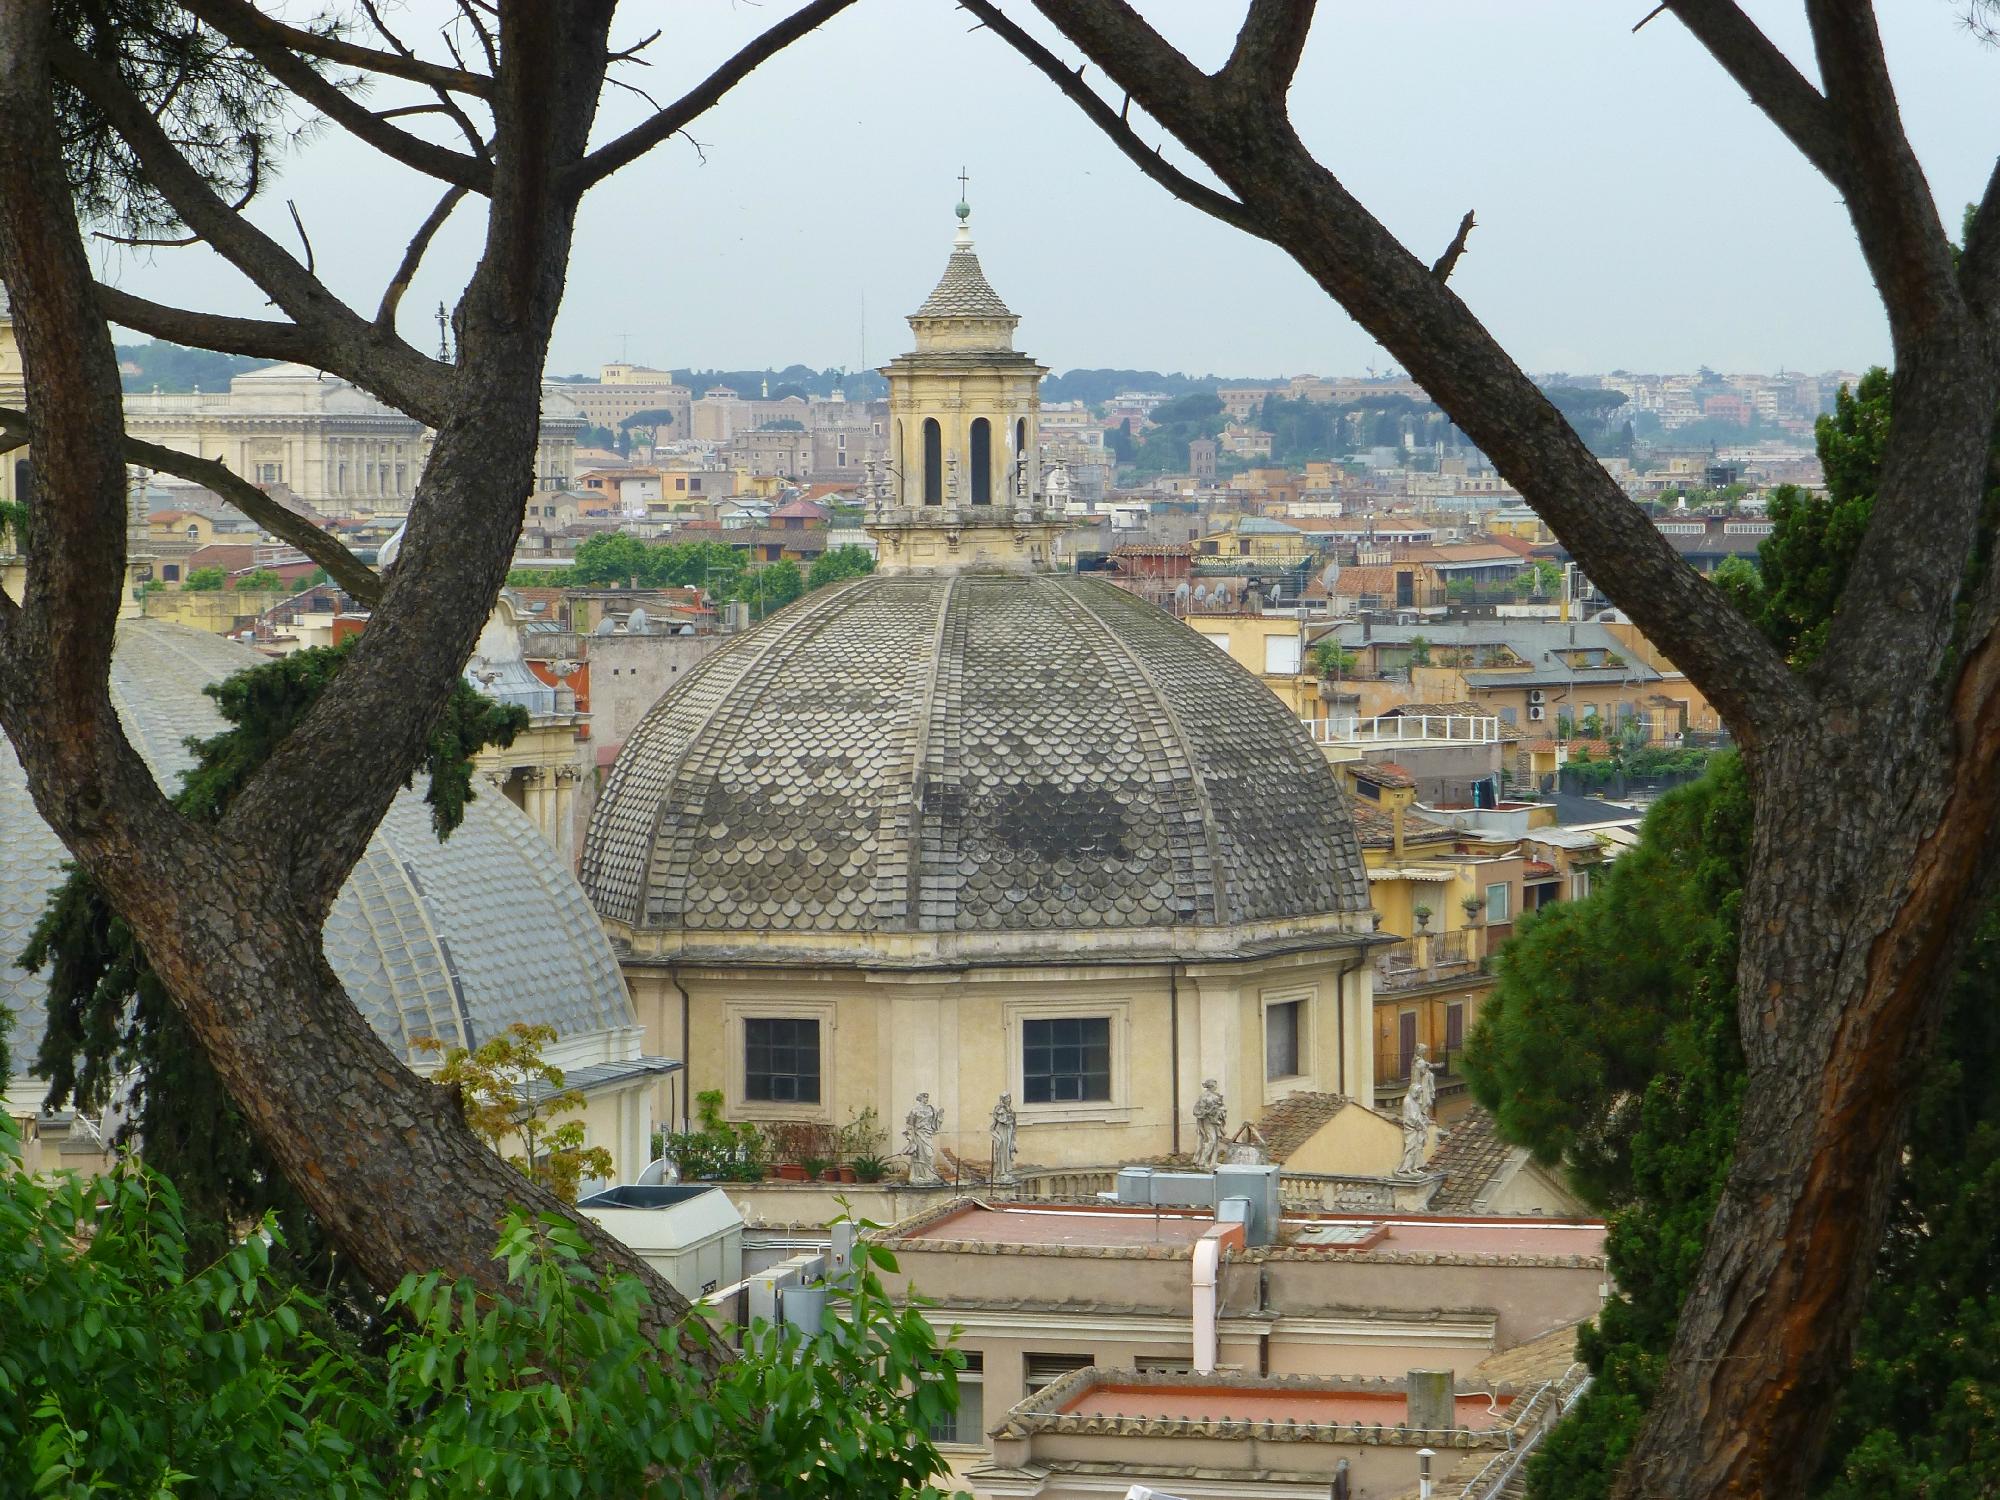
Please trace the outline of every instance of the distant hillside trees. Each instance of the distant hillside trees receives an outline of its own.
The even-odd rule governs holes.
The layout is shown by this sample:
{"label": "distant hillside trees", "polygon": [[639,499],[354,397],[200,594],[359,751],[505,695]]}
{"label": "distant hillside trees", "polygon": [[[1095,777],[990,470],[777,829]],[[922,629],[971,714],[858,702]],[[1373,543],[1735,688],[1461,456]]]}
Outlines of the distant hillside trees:
{"label": "distant hillside trees", "polygon": [[123,388],[130,392],[147,392],[157,387],[161,392],[188,392],[198,387],[206,391],[224,391],[234,375],[265,366],[272,362],[196,349],[157,340],[144,344],[115,346]]}

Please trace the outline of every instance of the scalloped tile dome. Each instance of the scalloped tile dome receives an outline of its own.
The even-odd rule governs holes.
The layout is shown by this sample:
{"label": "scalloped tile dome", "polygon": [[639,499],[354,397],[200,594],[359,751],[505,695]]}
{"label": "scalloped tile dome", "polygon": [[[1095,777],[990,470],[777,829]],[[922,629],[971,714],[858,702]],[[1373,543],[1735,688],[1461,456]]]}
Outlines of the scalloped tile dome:
{"label": "scalloped tile dome", "polygon": [[1167,613],[1108,583],[1071,574],[874,575],[812,594],[718,651],[659,701],[627,740],[595,809],[580,873],[591,902],[609,923],[740,949],[749,934],[802,932],[845,947],[844,934],[952,933],[973,953],[982,934],[1220,927],[1367,911],[1368,896],[1352,820],[1337,779],[1298,721],[1257,679]]}
{"label": "scalloped tile dome", "polygon": [[[326,955],[351,997],[393,1049],[407,1057],[412,1038],[428,1034],[456,1044],[484,1041],[515,1021],[550,1024],[565,1035],[633,1024],[632,1008],[607,939],[575,882],[527,818],[502,796],[488,791],[469,804],[463,826],[441,845],[432,832],[422,787],[401,791],[332,908],[323,937]],[[202,687],[266,658],[226,638],[155,620],[120,623],[111,671],[111,695],[128,736],[168,788],[190,759],[182,741],[216,733],[224,723]],[[13,1012],[11,1042],[16,1073],[31,1071],[42,1030],[47,981],[13,966],[68,856],[32,804],[21,767],[9,746],[0,764],[0,1004]]]}

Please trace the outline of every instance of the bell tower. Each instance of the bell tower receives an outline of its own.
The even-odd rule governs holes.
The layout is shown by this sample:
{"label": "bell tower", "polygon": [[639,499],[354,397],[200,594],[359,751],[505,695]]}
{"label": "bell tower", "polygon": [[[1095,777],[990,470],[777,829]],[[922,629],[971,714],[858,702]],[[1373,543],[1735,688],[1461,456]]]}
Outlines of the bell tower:
{"label": "bell tower", "polygon": [[973,249],[967,202],[956,206],[959,225],[943,277],[909,320],[916,347],[881,370],[889,381],[890,457],[886,473],[871,481],[869,530],[878,543],[882,571],[1025,571],[1049,567],[1063,518],[1044,493],[1039,458],[1039,382],[1047,370],[1012,346],[1018,319],[989,285]]}

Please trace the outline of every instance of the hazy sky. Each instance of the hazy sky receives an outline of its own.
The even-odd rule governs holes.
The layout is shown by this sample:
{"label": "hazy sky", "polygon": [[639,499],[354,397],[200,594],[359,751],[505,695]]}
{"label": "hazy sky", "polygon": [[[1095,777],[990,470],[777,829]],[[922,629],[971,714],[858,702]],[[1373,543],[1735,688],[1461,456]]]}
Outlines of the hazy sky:
{"label": "hazy sky", "polygon": [[[661,366],[877,365],[908,346],[904,321],[943,269],[961,164],[970,172],[974,230],[988,277],[1023,319],[1018,344],[1052,367],[1129,366],[1237,375],[1388,369],[1387,357],[1284,255],[1183,205],[1143,177],[1037,74],[948,0],[864,0],[754,75],[693,128],[707,160],[678,140],[611,180],[586,201],[549,368],[560,374],[621,356]],[[1649,0],[1324,0],[1291,100],[1295,122],[1323,161],[1428,261],[1470,206],[1480,223],[1453,285],[1531,370],[1854,369],[1887,356],[1886,330],[1839,201],[1668,15],[1631,34]],[[1957,0],[1880,0],[1907,124],[1951,225],[1980,192],[2000,145],[2000,57],[1959,28]],[[256,216],[290,242],[284,197],[297,198],[324,277],[368,309],[435,194],[432,185],[330,130],[296,156]],[[666,29],[629,80],[668,99],[785,11],[793,0],[627,0],[619,37]],[[258,312],[262,300],[201,251],[106,251],[104,272],[135,291],[229,311]],[[405,335],[434,346],[429,311],[457,294],[483,225],[461,206],[402,310]],[[1206,67],[1221,61],[1241,14],[1237,0],[1141,0],[1143,10]],[[1747,7],[1811,74],[1798,0],[1751,0]],[[434,37],[441,11],[433,0],[399,6],[412,42]],[[600,122],[607,133],[641,117],[644,104],[613,90]]]}

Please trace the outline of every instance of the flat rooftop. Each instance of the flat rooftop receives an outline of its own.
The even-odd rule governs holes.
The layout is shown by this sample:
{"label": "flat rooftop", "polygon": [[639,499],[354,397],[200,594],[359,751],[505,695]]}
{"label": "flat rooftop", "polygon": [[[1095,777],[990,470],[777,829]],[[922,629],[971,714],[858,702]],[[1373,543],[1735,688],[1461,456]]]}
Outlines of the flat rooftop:
{"label": "flat rooftop", "polygon": [[[1595,1256],[1603,1253],[1607,1226],[1595,1220],[1325,1214],[1285,1216],[1281,1225],[1280,1248],[1325,1251],[1328,1255],[1385,1252],[1481,1256]],[[960,1243],[1052,1248],[1190,1246],[1217,1225],[1209,1210],[1163,1207],[1059,1205],[991,1205],[971,1200],[934,1218],[890,1233],[912,1241],[944,1246]]]}
{"label": "flat rooftop", "polygon": [[1212,1213],[1202,1210],[1155,1209],[1150,1207],[1089,1208],[1079,1207],[996,1206],[972,1203],[934,1222],[914,1228],[911,1237],[928,1241],[994,1243],[1020,1245],[1087,1246],[1191,1245],[1217,1224]]}
{"label": "flat rooftop", "polygon": [[[1246,1386],[1157,1385],[1144,1382],[1117,1382],[1086,1386],[1058,1409],[1061,1414],[1120,1417],[1140,1420],[1286,1422],[1316,1426],[1398,1426],[1406,1420],[1406,1397],[1396,1392],[1320,1390]],[[1505,1425],[1511,1397],[1501,1396],[1496,1403],[1485,1396],[1460,1395],[1456,1399],[1456,1426],[1480,1431]]]}

